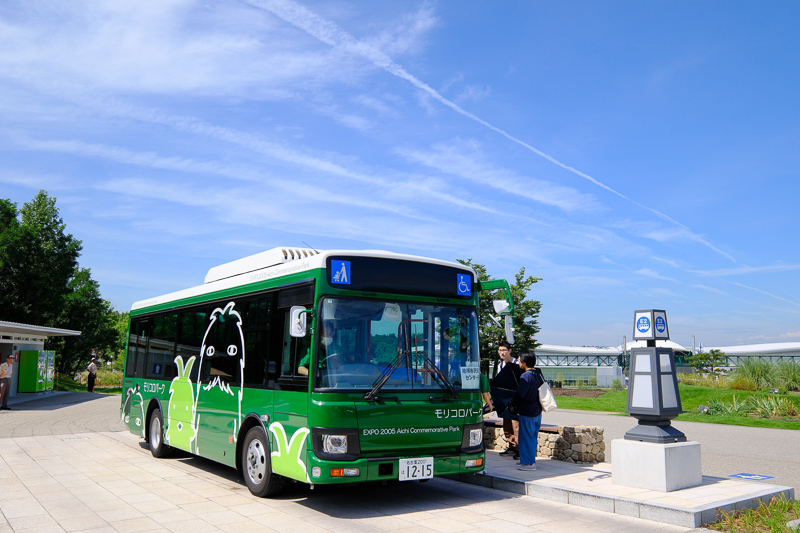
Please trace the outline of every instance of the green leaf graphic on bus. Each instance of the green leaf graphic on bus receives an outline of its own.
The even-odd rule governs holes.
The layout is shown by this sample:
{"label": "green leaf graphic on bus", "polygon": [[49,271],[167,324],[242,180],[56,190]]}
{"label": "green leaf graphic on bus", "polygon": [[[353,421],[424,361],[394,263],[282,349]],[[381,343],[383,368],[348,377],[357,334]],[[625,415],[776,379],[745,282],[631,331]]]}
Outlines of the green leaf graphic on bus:
{"label": "green leaf graphic on bus", "polygon": [[177,368],[178,374],[173,380],[169,388],[170,395],[168,409],[169,424],[165,437],[166,443],[174,447],[189,451],[196,438],[196,431],[191,422],[194,418],[194,394],[190,374],[192,368],[195,361],[195,356],[190,357],[185,366],[182,357],[178,356],[174,358]]}
{"label": "green leaf graphic on bus", "polygon": [[293,435],[289,442],[285,429],[281,423],[275,422],[268,427],[275,437],[276,447],[271,453],[271,462],[272,470],[276,473],[297,480],[310,482],[305,464],[301,456],[307,436],[311,431],[307,428],[300,428]]}

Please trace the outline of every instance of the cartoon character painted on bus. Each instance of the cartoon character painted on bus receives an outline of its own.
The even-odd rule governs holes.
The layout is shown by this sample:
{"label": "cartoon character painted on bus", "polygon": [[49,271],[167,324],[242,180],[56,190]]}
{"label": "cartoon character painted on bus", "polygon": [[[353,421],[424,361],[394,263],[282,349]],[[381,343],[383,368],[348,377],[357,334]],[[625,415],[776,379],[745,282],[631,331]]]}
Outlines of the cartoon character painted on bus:
{"label": "cartoon character painted on bus", "polygon": [[[199,362],[199,366],[202,383],[198,385],[195,401],[195,411],[192,428],[196,434],[200,429],[200,415],[197,411],[197,405],[214,405],[214,410],[218,413],[231,413],[231,420],[225,425],[230,431],[230,442],[236,442],[242,418],[242,401],[244,390],[245,349],[241,315],[234,308],[236,303],[230,302],[223,307],[212,310],[202,344]],[[193,452],[199,453],[197,438]],[[234,391],[230,385],[238,387],[238,391]],[[235,381],[237,373],[239,379]]]}

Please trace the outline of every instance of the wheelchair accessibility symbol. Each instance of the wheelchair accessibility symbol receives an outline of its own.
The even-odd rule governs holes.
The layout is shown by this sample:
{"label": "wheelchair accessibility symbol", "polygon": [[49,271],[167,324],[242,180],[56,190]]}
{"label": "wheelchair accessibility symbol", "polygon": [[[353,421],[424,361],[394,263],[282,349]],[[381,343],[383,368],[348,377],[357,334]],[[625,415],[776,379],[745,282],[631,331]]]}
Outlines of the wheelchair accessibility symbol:
{"label": "wheelchair accessibility symbol", "polygon": [[457,274],[457,294],[465,296],[471,296],[472,290],[471,288],[472,284],[472,279],[470,275],[464,274]]}

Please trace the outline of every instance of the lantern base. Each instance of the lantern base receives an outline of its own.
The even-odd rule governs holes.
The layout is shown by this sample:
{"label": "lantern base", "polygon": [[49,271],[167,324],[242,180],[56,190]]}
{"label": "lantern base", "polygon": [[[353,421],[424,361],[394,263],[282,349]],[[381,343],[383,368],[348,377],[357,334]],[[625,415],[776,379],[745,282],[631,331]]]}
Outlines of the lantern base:
{"label": "lantern base", "polygon": [[671,426],[669,420],[662,421],[660,425],[656,422],[652,422],[640,420],[638,425],[624,434],[624,439],[628,440],[662,444],[682,442],[686,442],[687,438],[682,432]]}
{"label": "lantern base", "polygon": [[617,439],[611,442],[612,452],[612,484],[664,492],[669,492],[702,485],[702,476],[700,443],[692,441],[678,443],[660,444]]}

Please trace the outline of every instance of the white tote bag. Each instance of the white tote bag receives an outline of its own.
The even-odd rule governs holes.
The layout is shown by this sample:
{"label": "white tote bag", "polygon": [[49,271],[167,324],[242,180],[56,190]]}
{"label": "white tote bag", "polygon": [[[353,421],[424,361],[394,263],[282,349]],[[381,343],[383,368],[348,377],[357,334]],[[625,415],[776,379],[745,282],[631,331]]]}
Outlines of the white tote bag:
{"label": "white tote bag", "polygon": [[552,411],[557,408],[557,404],[554,396],[547,382],[545,380],[539,388],[539,397],[543,412],[547,413]]}

